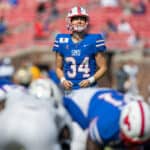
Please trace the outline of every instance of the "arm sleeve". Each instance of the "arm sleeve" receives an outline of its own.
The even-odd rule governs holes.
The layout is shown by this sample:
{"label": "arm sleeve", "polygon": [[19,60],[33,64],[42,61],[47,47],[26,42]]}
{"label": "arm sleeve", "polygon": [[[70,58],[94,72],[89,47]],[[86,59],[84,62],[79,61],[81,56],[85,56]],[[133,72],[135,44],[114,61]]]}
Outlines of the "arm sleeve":
{"label": "arm sleeve", "polygon": [[106,51],[106,47],[104,38],[101,34],[97,34],[94,47],[95,49],[95,53],[100,52],[105,52]]}
{"label": "arm sleeve", "polygon": [[60,39],[59,41],[60,37],[60,35],[58,34],[55,39],[54,44],[52,50],[52,51],[57,52],[61,54],[62,54],[61,49]]}

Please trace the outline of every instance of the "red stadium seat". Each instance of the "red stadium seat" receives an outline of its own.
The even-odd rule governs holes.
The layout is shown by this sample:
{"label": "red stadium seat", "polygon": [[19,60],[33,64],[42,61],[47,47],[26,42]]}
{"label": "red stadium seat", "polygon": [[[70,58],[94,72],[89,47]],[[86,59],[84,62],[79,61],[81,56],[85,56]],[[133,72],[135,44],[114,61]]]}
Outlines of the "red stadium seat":
{"label": "red stadium seat", "polygon": [[[35,42],[34,40],[34,36],[33,23],[37,14],[36,13],[36,8],[38,3],[37,0],[19,0],[19,2],[18,6],[10,8],[10,9],[4,11],[0,9],[0,14],[4,14],[6,21],[10,27],[13,31],[11,36],[6,37],[5,43],[0,45],[0,50],[4,48],[5,46],[5,51],[3,50],[0,52],[6,52],[15,51],[15,49],[19,49],[32,46],[35,44],[46,45],[50,43],[53,43],[53,37],[50,42],[46,38],[45,41]],[[99,33],[108,19],[109,19],[113,20],[117,25],[120,19],[120,18],[124,17],[123,10],[119,7],[115,8],[111,7],[102,7],[99,5],[90,5],[91,2],[95,3],[95,1],[81,0],[57,0],[56,8],[57,7],[58,8],[60,15],[60,17],[56,18],[57,19],[51,22],[50,21],[49,28],[50,32],[53,34],[61,32],[62,33],[67,33],[65,18],[67,13],[70,8],[76,5],[79,5],[85,7],[89,8],[90,22],[91,27],[89,32],[94,33]],[[147,2],[147,13],[143,15],[135,15],[125,16],[131,25],[133,27],[134,31],[139,33],[143,39],[150,41],[150,33],[149,29],[150,23],[150,3]],[[129,34],[125,34],[119,33],[117,34],[111,33],[106,41],[108,48],[109,49],[113,49],[128,50],[129,48],[126,41],[127,41],[128,35]],[[45,13],[45,18],[48,17],[48,12],[46,15]],[[132,0],[135,2],[138,0]],[[150,48],[150,44],[148,44],[149,46]]]}

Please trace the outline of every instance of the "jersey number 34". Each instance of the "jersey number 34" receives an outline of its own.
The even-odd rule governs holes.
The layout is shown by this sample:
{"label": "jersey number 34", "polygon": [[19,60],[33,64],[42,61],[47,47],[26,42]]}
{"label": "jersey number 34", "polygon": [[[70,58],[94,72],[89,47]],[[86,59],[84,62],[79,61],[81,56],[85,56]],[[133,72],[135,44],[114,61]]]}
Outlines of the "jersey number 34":
{"label": "jersey number 34", "polygon": [[83,73],[83,78],[88,78],[90,76],[89,71],[90,73],[89,61],[89,57],[85,57],[82,62],[78,65],[75,59],[76,58],[70,57],[66,57],[65,61],[68,63],[71,63],[70,67],[70,71],[67,71],[67,73],[68,77],[73,78],[75,78],[77,75],[78,72]]}

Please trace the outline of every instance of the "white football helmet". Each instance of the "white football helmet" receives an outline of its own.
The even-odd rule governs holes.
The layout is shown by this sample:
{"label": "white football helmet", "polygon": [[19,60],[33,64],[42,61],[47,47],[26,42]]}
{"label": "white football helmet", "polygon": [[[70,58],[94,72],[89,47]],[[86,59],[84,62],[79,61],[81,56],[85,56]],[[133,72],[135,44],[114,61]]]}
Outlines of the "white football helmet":
{"label": "white football helmet", "polygon": [[34,95],[35,96],[40,99],[54,99],[57,103],[61,102],[62,96],[62,94],[57,86],[51,79],[47,78],[39,78],[41,79],[33,80],[31,83],[29,87],[29,90],[30,94]]}
{"label": "white football helmet", "polygon": [[[66,18],[67,24],[67,29],[70,31],[74,31],[81,32],[87,29],[88,26],[89,16],[85,8],[77,6],[76,6],[72,8],[69,12],[67,16],[67,20]],[[73,25],[71,21],[73,17],[75,17],[78,16],[85,17],[86,18],[86,22],[85,26],[75,25]]]}
{"label": "white football helmet", "polygon": [[133,101],[129,103],[123,108],[121,115],[120,122],[121,133],[123,140],[127,143],[131,143],[136,144],[134,143],[139,143],[139,144],[144,142],[150,139],[150,107],[146,102],[142,101]]}

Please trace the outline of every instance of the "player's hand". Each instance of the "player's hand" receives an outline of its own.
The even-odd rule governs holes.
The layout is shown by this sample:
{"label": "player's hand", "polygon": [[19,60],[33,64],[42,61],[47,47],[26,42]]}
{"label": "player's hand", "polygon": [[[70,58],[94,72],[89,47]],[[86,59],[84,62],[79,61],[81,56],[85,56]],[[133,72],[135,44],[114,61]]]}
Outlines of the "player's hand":
{"label": "player's hand", "polygon": [[82,80],[79,84],[81,88],[84,88],[89,86],[90,84],[89,80]]}
{"label": "player's hand", "polygon": [[73,83],[71,81],[65,80],[62,82],[62,84],[65,89],[66,90],[70,90],[72,87]]}

